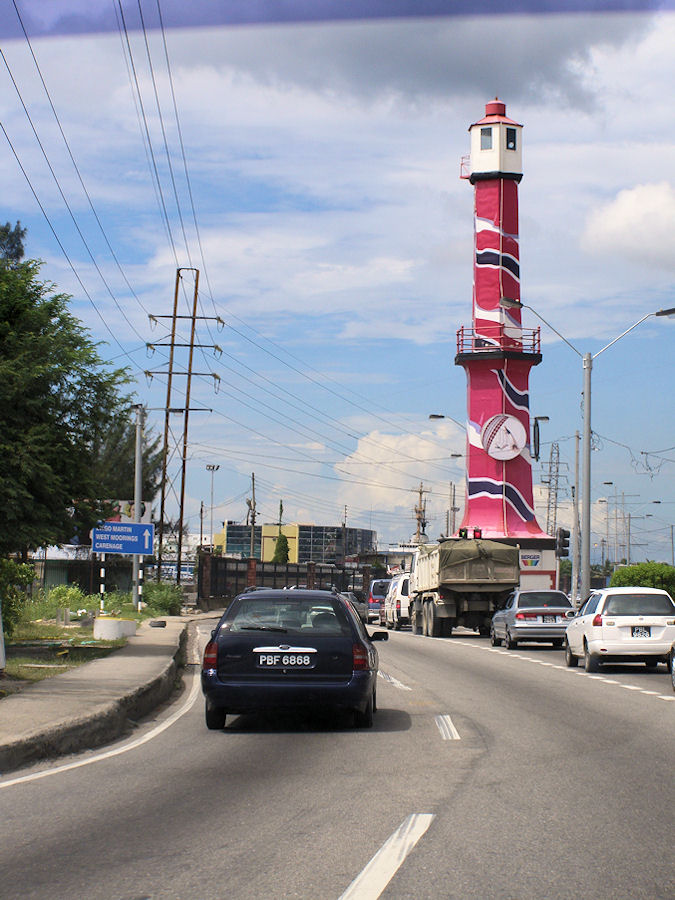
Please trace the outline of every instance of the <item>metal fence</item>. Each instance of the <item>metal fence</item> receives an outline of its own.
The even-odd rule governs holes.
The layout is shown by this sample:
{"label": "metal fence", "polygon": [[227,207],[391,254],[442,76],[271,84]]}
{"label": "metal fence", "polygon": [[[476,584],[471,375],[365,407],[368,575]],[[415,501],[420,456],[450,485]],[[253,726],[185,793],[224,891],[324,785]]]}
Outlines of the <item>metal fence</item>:
{"label": "metal fence", "polygon": [[370,568],[345,567],[316,563],[279,563],[263,562],[253,559],[236,559],[205,554],[200,559],[198,572],[197,599],[203,605],[222,605],[223,601],[228,601],[246,588],[253,585],[274,588],[280,588],[296,586],[312,589],[330,589],[334,587],[341,591],[351,591],[360,595],[368,584]]}

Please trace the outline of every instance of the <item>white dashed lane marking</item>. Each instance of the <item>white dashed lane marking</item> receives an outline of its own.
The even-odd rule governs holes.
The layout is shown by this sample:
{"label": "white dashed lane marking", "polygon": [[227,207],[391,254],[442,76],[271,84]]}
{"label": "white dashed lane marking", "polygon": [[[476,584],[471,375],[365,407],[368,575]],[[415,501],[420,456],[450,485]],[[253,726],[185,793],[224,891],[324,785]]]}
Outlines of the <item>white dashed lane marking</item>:
{"label": "white dashed lane marking", "polygon": [[413,690],[408,686],[399,681],[395,678],[387,673],[380,670],[378,672],[379,677],[380,677],[388,683],[397,688],[401,690],[408,691]]}
{"label": "white dashed lane marking", "polygon": [[523,660],[543,667],[547,667],[585,677],[586,679],[600,681],[606,684],[616,685],[624,689],[633,691],[665,701],[675,701],[675,696],[663,695],[657,691],[649,690],[633,685],[628,685],[613,679],[607,678],[597,674],[590,674],[579,668],[570,668],[565,666],[507,651],[501,648],[494,648],[490,646],[482,646],[472,642],[453,639],[452,643],[460,644],[467,647],[484,652],[498,653],[509,659]]}
{"label": "white dashed lane marking", "polygon": [[434,818],[433,814],[416,813],[408,816],[374,856],[341,896],[338,900],[377,900],[416,844],[426,832]]}
{"label": "white dashed lane marking", "polygon": [[444,740],[460,740],[460,736],[450,716],[446,714],[435,716],[435,721],[443,739]]}

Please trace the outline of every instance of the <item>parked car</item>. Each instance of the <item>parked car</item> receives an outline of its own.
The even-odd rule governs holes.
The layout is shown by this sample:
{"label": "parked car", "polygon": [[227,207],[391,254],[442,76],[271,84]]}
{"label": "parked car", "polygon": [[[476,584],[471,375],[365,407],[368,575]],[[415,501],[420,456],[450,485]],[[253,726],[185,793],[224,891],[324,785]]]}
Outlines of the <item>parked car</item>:
{"label": "parked car", "polygon": [[573,615],[573,608],[569,599],[562,591],[552,590],[526,590],[518,589],[510,593],[504,608],[495,612],[491,620],[490,633],[491,642],[494,647],[503,644],[508,649],[513,649],[521,641],[544,642],[552,643],[556,647],[562,647],[568,621],[568,615]]}
{"label": "parked car", "polygon": [[368,599],[368,617],[369,621],[381,621],[380,612],[381,607],[385,599],[389,584],[391,579],[373,579],[370,584]]}
{"label": "parked car", "polygon": [[402,573],[392,577],[383,606],[384,622],[387,628],[392,628],[399,630],[401,626],[409,624],[409,591],[410,573]]}
{"label": "parked car", "polygon": [[328,709],[353,711],[355,724],[360,727],[371,727],[376,706],[378,654],[372,642],[387,640],[387,631],[369,634],[349,602],[336,592],[326,591],[270,589],[243,593],[235,597],[214,630],[204,652],[201,680],[205,701],[206,726],[210,729],[223,729],[227,715],[273,710],[314,711]]}
{"label": "parked car", "polygon": [[576,666],[580,657],[584,659],[586,671],[596,672],[600,664],[606,662],[642,662],[653,668],[660,662],[667,662],[675,639],[675,604],[667,591],[643,587],[618,587],[593,591],[574,617],[568,624],[565,637],[566,664],[570,667]]}
{"label": "parked car", "polygon": [[368,605],[366,601],[361,599],[353,592],[349,592],[341,591],[341,595],[351,602],[358,614],[364,624],[368,624]]}

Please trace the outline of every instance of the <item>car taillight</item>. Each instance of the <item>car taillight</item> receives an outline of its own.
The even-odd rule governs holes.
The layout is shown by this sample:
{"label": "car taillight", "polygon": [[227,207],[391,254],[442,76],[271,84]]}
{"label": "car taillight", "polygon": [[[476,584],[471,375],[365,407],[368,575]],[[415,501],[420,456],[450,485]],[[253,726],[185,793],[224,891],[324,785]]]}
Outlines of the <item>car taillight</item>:
{"label": "car taillight", "polygon": [[397,600],[396,605],[396,609],[400,612],[401,604],[400,600]]}
{"label": "car taillight", "polygon": [[602,617],[600,614],[596,614],[593,619],[592,622],[592,626],[597,627],[601,627],[602,625]]}
{"label": "car taillight", "polygon": [[218,645],[215,641],[209,641],[206,646],[204,652],[202,668],[204,670],[217,668]]}
{"label": "car taillight", "polygon": [[368,655],[367,649],[361,644],[355,643],[353,646],[353,670],[366,670],[369,668]]}
{"label": "car taillight", "polygon": [[538,614],[518,612],[515,616],[516,619],[521,620],[534,620],[538,619]]}

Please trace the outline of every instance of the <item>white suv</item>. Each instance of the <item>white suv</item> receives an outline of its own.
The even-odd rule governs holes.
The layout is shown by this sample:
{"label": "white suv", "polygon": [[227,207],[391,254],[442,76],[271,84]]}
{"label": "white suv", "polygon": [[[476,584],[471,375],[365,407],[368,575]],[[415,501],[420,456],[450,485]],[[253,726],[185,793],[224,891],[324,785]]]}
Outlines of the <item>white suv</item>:
{"label": "white suv", "polygon": [[566,664],[570,667],[576,666],[580,657],[584,657],[586,671],[595,672],[601,662],[643,662],[651,668],[662,662],[667,662],[669,651],[675,640],[675,605],[667,591],[644,587],[617,587],[593,591],[567,627],[564,640]]}
{"label": "white suv", "polygon": [[409,573],[402,573],[393,577],[390,583],[384,603],[384,610],[383,623],[389,628],[400,629],[402,625],[409,625],[409,587],[410,577]]}
{"label": "white suv", "polygon": [[399,575],[395,575],[391,580],[384,602],[384,621],[381,623],[389,628],[395,628],[397,632],[402,625],[410,625],[409,601],[410,587],[410,572],[403,572]]}

